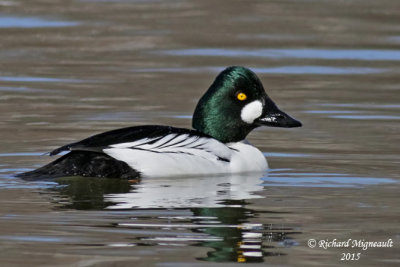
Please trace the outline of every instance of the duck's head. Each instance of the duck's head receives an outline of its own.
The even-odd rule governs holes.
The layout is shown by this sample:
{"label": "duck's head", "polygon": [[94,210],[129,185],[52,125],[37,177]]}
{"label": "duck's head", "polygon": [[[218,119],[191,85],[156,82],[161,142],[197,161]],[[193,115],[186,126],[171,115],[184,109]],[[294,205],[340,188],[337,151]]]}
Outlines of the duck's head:
{"label": "duck's head", "polygon": [[301,123],[280,110],[268,96],[265,91],[261,82],[254,72],[244,67],[236,66],[232,66],[227,68],[218,75],[208,90],[200,99],[194,112],[192,126],[197,130],[203,133],[207,134],[224,143],[241,141],[255,128],[260,126],[283,127],[301,127]]}

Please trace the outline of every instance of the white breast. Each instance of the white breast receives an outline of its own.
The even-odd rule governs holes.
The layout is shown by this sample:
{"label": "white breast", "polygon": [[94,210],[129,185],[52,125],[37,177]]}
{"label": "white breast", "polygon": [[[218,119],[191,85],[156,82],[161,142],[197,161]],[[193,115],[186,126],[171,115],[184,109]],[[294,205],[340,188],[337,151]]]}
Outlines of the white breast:
{"label": "white breast", "polygon": [[230,165],[231,173],[252,172],[254,171],[259,172],[263,172],[268,169],[268,165],[266,159],[260,150],[253,146],[246,141],[241,142],[231,143],[228,146],[238,151],[233,154]]}
{"label": "white breast", "polygon": [[268,167],[265,157],[258,149],[251,145],[243,142],[224,144],[214,139],[210,138],[194,136],[189,136],[186,134],[170,134],[156,141],[147,138],[129,143],[117,144],[103,150],[103,152],[116,159],[123,161],[146,177],[180,176],[185,175],[204,175],[230,173],[253,172],[267,171]]}

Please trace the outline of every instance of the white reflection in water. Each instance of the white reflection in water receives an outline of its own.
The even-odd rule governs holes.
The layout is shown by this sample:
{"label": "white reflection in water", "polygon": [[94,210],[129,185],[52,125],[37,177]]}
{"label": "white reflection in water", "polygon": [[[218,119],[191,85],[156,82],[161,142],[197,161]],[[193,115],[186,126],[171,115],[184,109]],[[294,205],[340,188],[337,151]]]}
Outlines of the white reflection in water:
{"label": "white reflection in water", "polygon": [[120,194],[111,194],[105,195],[105,200],[117,204],[106,207],[109,209],[127,209],[135,207],[142,208],[158,208],[201,207],[222,207],[227,205],[220,204],[224,200],[236,200],[262,198],[254,193],[262,190],[261,181],[263,174],[257,173],[244,175],[233,175],[209,177],[183,177],[143,179],[131,192]]}

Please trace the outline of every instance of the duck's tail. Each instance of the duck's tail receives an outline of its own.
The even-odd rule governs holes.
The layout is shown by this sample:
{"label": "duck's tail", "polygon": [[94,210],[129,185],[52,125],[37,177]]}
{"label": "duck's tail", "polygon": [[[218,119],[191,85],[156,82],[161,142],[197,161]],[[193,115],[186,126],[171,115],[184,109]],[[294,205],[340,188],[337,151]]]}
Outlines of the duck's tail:
{"label": "duck's tail", "polygon": [[87,151],[73,151],[46,165],[35,170],[16,175],[16,177],[31,181],[38,180],[48,180],[61,177],[79,176],[90,177],[112,178],[127,179],[136,179],[140,177],[140,173],[130,167],[124,162],[115,159],[105,154],[97,152]]}

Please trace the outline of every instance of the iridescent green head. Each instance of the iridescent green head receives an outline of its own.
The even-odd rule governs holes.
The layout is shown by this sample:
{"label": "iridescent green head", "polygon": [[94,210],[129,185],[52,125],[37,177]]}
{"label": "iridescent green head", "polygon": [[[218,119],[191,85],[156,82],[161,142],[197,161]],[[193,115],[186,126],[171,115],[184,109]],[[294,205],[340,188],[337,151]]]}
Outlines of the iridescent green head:
{"label": "iridescent green head", "polygon": [[224,143],[241,141],[255,128],[262,125],[276,127],[300,127],[301,123],[279,110],[272,100],[268,96],[265,91],[261,82],[254,72],[244,67],[236,66],[232,66],[227,68],[218,75],[207,91],[200,99],[194,112],[192,126],[197,130],[203,133],[207,134]]}

